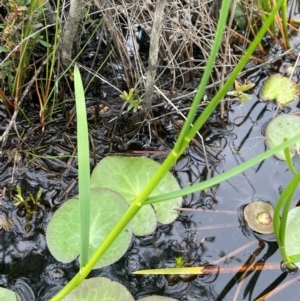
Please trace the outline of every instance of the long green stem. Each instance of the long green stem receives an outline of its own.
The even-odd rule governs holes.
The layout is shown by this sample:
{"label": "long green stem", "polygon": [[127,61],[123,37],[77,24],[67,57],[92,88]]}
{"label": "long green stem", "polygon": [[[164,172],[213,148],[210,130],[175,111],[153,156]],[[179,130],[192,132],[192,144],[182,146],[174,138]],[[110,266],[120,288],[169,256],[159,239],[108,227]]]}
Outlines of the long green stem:
{"label": "long green stem", "polygon": [[222,38],[224,31],[227,17],[230,5],[231,5],[231,1],[223,1],[222,4],[214,41],[214,44],[211,50],[209,58],[203,75],[196,94],[186,120],[175,145],[173,149],[176,152],[178,152],[185,138],[187,133],[191,126],[194,120],[196,112],[198,108],[200,102],[203,96],[215,62],[221,42],[222,42]]}
{"label": "long green stem", "polygon": [[[232,72],[230,76],[223,86],[214,97],[209,104],[198,118],[194,124],[194,127],[190,129],[185,137],[184,141],[181,146],[179,153],[182,153],[187,146],[193,138],[199,129],[203,126],[207,119],[206,116],[210,116],[213,113],[219,102],[219,100],[223,98],[228,90],[232,85],[234,81],[242,70],[257,47],[271,24],[273,19],[285,0],[279,0],[277,4],[266,21],[263,26],[257,34],[253,41],[250,45],[246,52]],[[205,118],[201,117],[205,116]]]}

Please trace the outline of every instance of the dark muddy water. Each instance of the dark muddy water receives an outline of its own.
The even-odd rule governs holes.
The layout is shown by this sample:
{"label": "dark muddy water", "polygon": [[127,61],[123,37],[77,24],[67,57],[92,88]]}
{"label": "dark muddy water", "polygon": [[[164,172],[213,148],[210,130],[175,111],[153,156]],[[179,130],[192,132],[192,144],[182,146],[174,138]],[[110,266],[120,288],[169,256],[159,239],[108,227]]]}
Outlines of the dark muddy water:
{"label": "dark muddy water", "polygon": [[[261,199],[275,205],[280,193],[292,177],[285,163],[273,157],[210,190],[193,194],[184,198],[184,208],[179,217],[173,224],[159,227],[153,235],[134,239],[126,254],[116,264],[93,272],[90,276],[105,276],[118,281],[127,287],[136,299],[153,294],[170,296],[176,299],[189,301],[254,300],[274,288],[279,289],[283,283],[289,286],[278,291],[270,300],[298,300],[298,289],[299,273],[289,273],[281,269],[281,261],[276,242],[272,236],[256,238],[239,218],[239,208],[254,200]],[[32,300],[46,301],[64,286],[78,270],[78,263],[62,264],[56,261],[47,250],[45,239],[45,229],[55,209],[69,197],[77,193],[77,164],[75,156],[76,137],[74,123],[67,127],[65,116],[58,114],[54,120],[46,124],[44,134],[40,127],[28,126],[26,122],[21,121],[16,125],[23,138],[20,139],[13,133],[6,148],[2,150],[0,160],[1,180],[0,219],[1,223],[0,240],[0,285],[15,290],[25,301]],[[257,75],[260,83],[254,91],[252,100],[242,106],[235,102],[230,105],[226,129],[221,129],[217,113],[208,124],[204,138],[209,153],[208,158],[211,174],[218,175],[264,151],[266,147],[263,134],[266,125],[276,114],[277,106],[273,103],[264,103],[259,98],[260,87],[267,76]],[[175,130],[172,124],[174,115],[164,119],[157,125],[160,137],[153,135],[151,142],[145,125],[135,137],[135,129],[122,117],[115,131],[116,137],[111,139],[111,117],[117,115],[121,104],[117,97],[111,100],[103,98],[100,107],[96,100],[88,100],[91,144],[91,167],[107,154],[137,150],[168,151],[174,142]],[[167,267],[174,266],[174,256],[182,256],[189,265],[194,266],[210,263],[220,267],[220,274],[216,269],[209,275],[171,283],[166,276],[132,276],[132,272],[138,269]],[[177,163],[173,171],[182,187],[205,180],[209,176],[202,151],[197,143],[193,143]],[[30,218],[23,208],[16,208],[12,197],[17,192],[10,187],[20,184],[25,195],[36,195],[39,188],[43,189],[41,204]],[[239,281],[238,269],[249,261],[266,266],[260,271],[251,271]],[[297,100],[288,107],[278,110],[278,114],[285,112],[293,113],[300,108]],[[3,132],[7,124],[5,111],[1,111],[0,128]],[[165,156],[161,153],[147,155],[161,162]],[[300,157],[294,159],[296,169],[300,171]],[[105,106],[112,111],[93,114]],[[295,196],[295,203],[300,199],[299,189]]]}

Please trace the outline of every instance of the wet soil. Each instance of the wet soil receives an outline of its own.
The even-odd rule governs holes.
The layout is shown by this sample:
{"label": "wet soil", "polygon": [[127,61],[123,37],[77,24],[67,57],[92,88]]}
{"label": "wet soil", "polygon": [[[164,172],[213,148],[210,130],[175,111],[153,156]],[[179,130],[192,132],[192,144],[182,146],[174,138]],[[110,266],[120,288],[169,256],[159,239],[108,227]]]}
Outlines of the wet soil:
{"label": "wet soil", "polygon": [[[92,272],[90,277],[105,276],[126,286],[136,299],[153,294],[169,296],[181,301],[264,300],[259,298],[269,292],[276,292],[269,300],[298,300],[297,284],[300,273],[290,273],[281,268],[281,259],[273,235],[265,237],[254,235],[247,227],[240,214],[242,206],[254,200],[261,199],[275,205],[281,192],[292,177],[285,163],[273,157],[212,189],[185,197],[180,215],[176,221],[169,225],[160,225],[153,235],[140,238],[134,238],[126,254],[115,264]],[[52,215],[62,202],[77,193],[76,120],[71,118],[72,104],[59,109],[45,125],[43,130],[39,123],[38,106],[29,103],[24,112],[34,123],[30,124],[21,114],[0,155],[0,181],[1,185],[0,206],[0,285],[15,291],[21,296],[23,301],[34,300],[47,301],[67,283],[78,270],[78,262],[63,264],[56,261],[48,251],[45,239],[45,230]],[[251,100],[241,106],[236,100],[224,99],[229,109],[225,120],[221,120],[218,111],[212,116],[202,132],[207,152],[209,171],[206,165],[200,139],[196,138],[172,170],[182,188],[203,181],[211,176],[218,175],[264,151],[266,147],[264,139],[264,130],[267,124],[276,114],[296,112],[300,107],[299,99],[284,109],[279,108],[273,103],[262,102],[259,98],[260,89],[270,73],[275,72],[275,69],[259,70],[247,78],[256,84]],[[91,169],[105,156],[115,154],[148,156],[161,163],[174,144],[181,118],[175,113],[144,124],[138,114],[120,114],[120,109],[123,104],[117,94],[103,84],[101,98],[91,98],[87,100],[91,156]],[[132,272],[139,269],[169,267],[174,265],[175,256],[182,256],[189,266],[213,264],[215,268],[207,275],[172,281],[166,276],[133,276]],[[36,212],[30,215],[26,213],[25,206],[14,206],[17,183],[22,189],[23,196],[36,195],[41,187],[43,192],[39,206],[29,202],[29,207]],[[0,106],[0,132],[4,132],[9,119],[4,108]],[[161,116],[173,110],[168,104],[153,109],[153,117]],[[193,99],[184,96],[174,103],[179,108],[185,108]],[[245,263],[256,268],[245,273],[239,272]],[[294,159],[296,169],[300,171],[300,157]],[[300,196],[299,189],[295,196],[295,205]],[[296,75],[294,81],[300,82]]]}

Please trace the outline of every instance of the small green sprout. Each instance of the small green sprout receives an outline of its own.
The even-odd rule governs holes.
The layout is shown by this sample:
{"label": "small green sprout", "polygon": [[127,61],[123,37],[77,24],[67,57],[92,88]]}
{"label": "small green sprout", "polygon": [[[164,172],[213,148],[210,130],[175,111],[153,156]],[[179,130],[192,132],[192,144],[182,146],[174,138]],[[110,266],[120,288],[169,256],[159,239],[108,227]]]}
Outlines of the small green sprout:
{"label": "small green sprout", "polygon": [[176,268],[180,268],[184,266],[185,265],[185,261],[182,256],[178,256],[180,257],[175,257],[175,266]]}
{"label": "small green sprout", "polygon": [[135,113],[141,108],[141,100],[138,96],[137,99],[134,94],[134,90],[135,89],[131,88],[128,94],[125,90],[120,96],[123,100],[129,103],[129,105],[127,109],[127,111],[130,111],[132,108]]}
{"label": "small green sprout", "polygon": [[251,95],[242,92],[247,91],[253,88],[256,85],[253,83],[248,83],[247,85],[246,81],[244,84],[240,85],[238,81],[235,80],[235,88],[236,90],[231,91],[227,92],[227,95],[234,96],[236,96],[238,99],[242,104],[250,100],[251,99]]}
{"label": "small green sprout", "polygon": [[40,204],[40,199],[43,192],[44,191],[40,188],[37,193],[36,197],[35,197],[31,194],[25,198],[23,197],[21,188],[18,184],[16,187],[17,191],[17,194],[12,198],[15,200],[15,204],[13,204],[17,207],[20,206],[24,206],[27,213],[31,215],[35,213],[37,210],[37,208]]}

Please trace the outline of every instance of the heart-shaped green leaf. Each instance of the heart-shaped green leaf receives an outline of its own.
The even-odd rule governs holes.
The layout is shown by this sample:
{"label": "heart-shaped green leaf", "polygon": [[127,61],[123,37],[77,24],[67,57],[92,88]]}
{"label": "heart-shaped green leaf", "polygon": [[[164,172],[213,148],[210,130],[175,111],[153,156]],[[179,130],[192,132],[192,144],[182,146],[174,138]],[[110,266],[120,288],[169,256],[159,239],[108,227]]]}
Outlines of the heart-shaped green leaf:
{"label": "heart-shaped green leaf", "polygon": [[[296,207],[289,211],[288,215],[286,228],[285,245],[287,255],[293,255],[300,254],[300,207]],[[299,263],[295,263],[300,269],[300,263],[298,262]]]}
{"label": "heart-shaped green leaf", "polygon": [[[268,125],[265,132],[267,144],[268,144],[270,148],[274,147],[283,142],[285,138],[287,139],[292,138],[299,132],[300,126],[300,117],[295,115],[290,115],[285,114],[278,116],[271,121]],[[296,143],[297,144],[290,145],[290,153],[292,158],[297,152],[300,156],[300,142]],[[285,160],[284,150],[283,150],[275,154],[278,159]]]}
{"label": "heart-shaped green leaf", "polygon": [[280,75],[279,73],[271,75],[265,83],[261,93],[261,99],[262,99],[266,101],[276,99],[276,102],[282,106],[284,106],[288,104],[294,100],[299,93],[299,88],[297,84],[288,78],[281,75],[281,74]]}
{"label": "heart-shaped green leaf", "polygon": [[141,301],[177,301],[177,299],[175,299],[168,297],[159,296],[155,295],[156,296],[151,296],[140,299],[138,300]]}
{"label": "heart-shaped green leaf", "polygon": [[[46,238],[49,249],[54,257],[58,260],[65,263],[70,262],[78,256],[80,251],[80,238],[79,215],[79,199],[74,197],[63,204],[54,214],[48,225],[46,232]],[[104,239],[124,214],[128,208],[128,204],[121,195],[116,192],[109,189],[92,189],[91,192],[90,240],[89,249],[89,257],[94,253]],[[128,225],[118,237],[96,265],[94,269],[109,265],[118,260],[126,251],[130,243],[132,235],[131,225]]]}
{"label": "heart-shaped green leaf", "polygon": [[[142,157],[132,157],[110,156],[100,161],[93,171],[91,178],[91,188],[98,188],[105,187],[116,191],[119,193],[131,204],[135,198],[143,189],[159,167],[158,163],[150,159]],[[173,209],[180,207],[182,203],[182,197],[171,200],[143,206],[133,221],[134,223],[134,234],[138,236],[149,235],[154,231],[157,225],[156,220],[161,223],[166,224],[170,223],[176,219],[179,213]],[[151,196],[158,195],[181,189],[175,178],[169,171],[152,193]]]}
{"label": "heart-shaped green leaf", "polygon": [[119,300],[126,301],[135,301],[127,289],[122,285],[117,282],[112,281],[109,279],[102,277],[97,278],[92,278],[84,280],[80,285],[63,299],[63,301],[115,301]]}
{"label": "heart-shaped green leaf", "polygon": [[16,296],[16,293],[8,289],[7,289],[0,287],[0,300],[11,301],[16,301],[21,300],[17,294]]}

